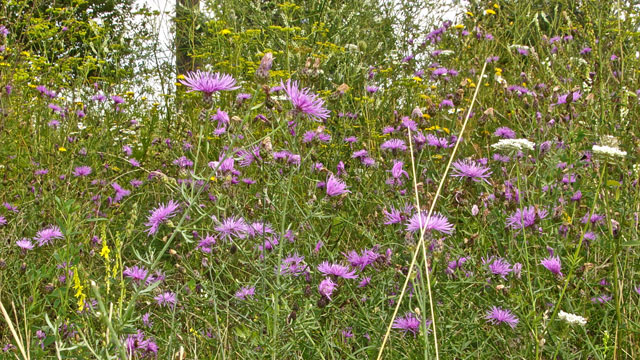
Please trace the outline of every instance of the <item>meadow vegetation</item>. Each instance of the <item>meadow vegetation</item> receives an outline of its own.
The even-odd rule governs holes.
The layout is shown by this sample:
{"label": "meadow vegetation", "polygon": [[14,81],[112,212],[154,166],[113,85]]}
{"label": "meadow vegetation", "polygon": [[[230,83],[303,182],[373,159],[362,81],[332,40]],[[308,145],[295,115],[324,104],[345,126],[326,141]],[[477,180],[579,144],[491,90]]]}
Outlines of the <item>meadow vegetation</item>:
{"label": "meadow vegetation", "polygon": [[176,74],[174,64],[161,57],[152,11],[127,2],[7,0],[0,5],[0,233],[0,359],[26,359],[405,359],[632,359],[640,357],[640,218],[639,39],[637,5],[628,1],[464,1],[446,21],[436,5],[419,1],[300,1],[207,0],[189,23],[174,23],[189,35],[192,71]]}

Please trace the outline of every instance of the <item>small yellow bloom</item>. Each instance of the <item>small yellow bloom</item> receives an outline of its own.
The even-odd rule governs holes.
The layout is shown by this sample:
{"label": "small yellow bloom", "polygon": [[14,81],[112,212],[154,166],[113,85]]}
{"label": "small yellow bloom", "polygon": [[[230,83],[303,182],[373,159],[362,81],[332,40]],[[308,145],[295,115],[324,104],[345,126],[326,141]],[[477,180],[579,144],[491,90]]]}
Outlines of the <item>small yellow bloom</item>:
{"label": "small yellow bloom", "polygon": [[489,14],[496,15],[496,12],[495,11],[491,9],[487,9],[486,11],[485,9],[485,14]]}
{"label": "small yellow bloom", "polygon": [[214,182],[218,180],[217,179],[215,176],[213,176],[209,179]]}
{"label": "small yellow bloom", "polygon": [[475,15],[471,12],[467,11],[466,14],[471,17],[472,17]]}
{"label": "small yellow bloom", "polygon": [[454,28],[459,29],[463,29],[466,27],[462,24],[458,24],[454,26]]}
{"label": "small yellow bloom", "polygon": [[224,29],[219,32],[220,35],[224,35],[231,34],[232,32],[232,31],[228,29]]}
{"label": "small yellow bloom", "polygon": [[177,79],[182,80],[186,79],[185,78],[185,77],[183,74],[179,74],[177,77]]}
{"label": "small yellow bloom", "polygon": [[495,7],[493,8],[499,9],[500,8],[499,4],[495,3],[497,4],[492,5]]}
{"label": "small yellow bloom", "polygon": [[416,76],[415,75],[412,79],[416,81],[417,82],[421,82],[424,80],[421,78]]}
{"label": "small yellow bloom", "polygon": [[66,152],[67,150],[67,149],[63,147],[59,147],[58,150],[60,152]]}

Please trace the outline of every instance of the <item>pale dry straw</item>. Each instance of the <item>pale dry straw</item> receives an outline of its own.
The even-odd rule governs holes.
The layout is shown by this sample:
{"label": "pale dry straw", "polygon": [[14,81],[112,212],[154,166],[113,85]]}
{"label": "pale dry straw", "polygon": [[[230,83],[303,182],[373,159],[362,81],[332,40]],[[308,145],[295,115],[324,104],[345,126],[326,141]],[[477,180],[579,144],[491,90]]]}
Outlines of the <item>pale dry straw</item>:
{"label": "pale dry straw", "polygon": [[[377,358],[379,360],[381,359],[386,344],[391,330],[406,291],[410,277],[415,265],[420,248],[422,248],[425,266],[425,272],[427,280],[427,286],[430,305],[430,309],[434,339],[435,358],[439,360],[439,352],[437,338],[435,313],[434,311],[432,294],[430,282],[430,273],[428,270],[428,265],[424,243],[424,234],[425,230],[422,223],[422,217],[418,216],[420,231],[420,238],[413,256],[397,303],[383,339]],[[478,94],[480,86],[476,86],[475,92],[460,132],[444,172],[440,181],[433,201],[429,209],[426,221],[428,224],[432,214],[453,161],[465,130]],[[411,132],[408,128],[412,168],[412,172],[417,211],[420,212],[420,208],[414,158],[411,137]],[[485,61],[477,83],[480,84],[487,66]]]}

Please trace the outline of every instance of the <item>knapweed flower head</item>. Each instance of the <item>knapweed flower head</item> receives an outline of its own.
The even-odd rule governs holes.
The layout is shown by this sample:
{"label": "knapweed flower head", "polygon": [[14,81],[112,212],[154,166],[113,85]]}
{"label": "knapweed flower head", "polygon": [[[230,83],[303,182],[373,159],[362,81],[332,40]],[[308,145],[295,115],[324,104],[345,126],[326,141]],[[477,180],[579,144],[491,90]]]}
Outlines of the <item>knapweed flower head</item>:
{"label": "knapweed flower head", "polygon": [[304,274],[308,272],[308,266],[304,262],[304,256],[301,256],[296,253],[283,259],[282,263],[279,270],[281,275],[289,275],[298,276]]}
{"label": "knapweed flower head", "polygon": [[136,334],[132,334],[128,335],[126,339],[124,339],[124,346],[128,355],[129,354],[134,358],[152,358],[157,356],[158,346],[152,338],[146,338],[141,330],[138,330]]}
{"label": "knapweed flower head", "polygon": [[560,310],[558,314],[558,318],[565,321],[570,324],[578,324],[582,326],[585,326],[587,322],[587,319],[581,316],[569,313],[563,312],[565,311]]}
{"label": "knapweed flower head", "polygon": [[444,234],[451,234],[454,228],[452,224],[448,220],[445,216],[438,213],[432,213],[430,218],[428,218],[428,213],[425,211],[421,211],[421,212],[414,214],[406,225],[406,230],[411,233],[414,233],[420,231],[420,225],[425,232],[437,231]]}
{"label": "knapweed flower head", "polygon": [[231,216],[225,219],[221,222],[214,228],[219,234],[220,238],[228,240],[232,240],[234,238],[245,238],[249,231],[249,227],[244,218]]}
{"label": "knapweed flower head", "polygon": [[325,106],[324,100],[316,94],[311,94],[309,89],[307,88],[300,89],[298,82],[288,79],[286,83],[280,82],[286,92],[294,108],[294,113],[302,114],[315,121],[325,121],[329,116],[330,111]]}
{"label": "knapweed flower head", "polygon": [[320,294],[330,300],[331,300],[331,296],[338,285],[329,278],[325,278],[325,279],[321,281],[318,287],[318,290]]}
{"label": "knapweed flower head", "polygon": [[507,218],[506,222],[506,226],[512,229],[523,229],[534,225],[538,219],[539,220],[543,219],[548,215],[548,211],[543,209],[539,209],[534,206],[531,206],[520,209],[516,209],[514,213]]}
{"label": "knapweed flower head", "polygon": [[331,264],[325,261],[320,264],[317,268],[319,272],[326,276],[331,275],[342,278],[347,279],[355,279],[359,276],[356,275],[354,270],[351,270],[346,266],[339,264]]}
{"label": "knapweed flower head", "polygon": [[184,80],[178,81],[189,88],[188,92],[192,92],[197,91],[201,92],[206,96],[211,96],[214,92],[223,91],[234,90],[239,88],[239,86],[235,86],[236,81],[232,76],[227,74],[213,73],[206,71],[197,70],[196,72],[188,72]]}
{"label": "knapweed flower head", "polygon": [[374,251],[369,249],[363,249],[360,255],[355,251],[351,251],[345,255],[352,267],[360,269],[360,272],[364,270],[366,266],[373,264],[378,258],[380,255]]}
{"label": "knapweed flower head", "polygon": [[171,200],[166,204],[160,204],[156,209],[150,210],[151,215],[148,218],[148,222],[144,224],[148,227],[147,231],[148,235],[154,235],[157,231],[160,225],[176,215],[176,211],[179,209],[179,204]]}
{"label": "knapweed flower head", "polygon": [[515,131],[514,131],[508,127],[500,127],[495,130],[495,131],[493,135],[500,137],[504,139],[515,139],[516,135]]}
{"label": "knapweed flower head", "polygon": [[452,164],[454,168],[452,172],[451,176],[458,177],[476,182],[483,181],[489,183],[487,179],[492,173],[488,167],[485,167],[474,161],[464,160],[458,160]]}
{"label": "knapweed flower head", "polygon": [[485,318],[488,322],[492,324],[497,325],[504,323],[508,325],[512,328],[515,328],[519,321],[517,317],[508,310],[503,309],[499,307],[494,306],[486,314]]}
{"label": "knapweed flower head", "polygon": [[211,253],[214,245],[216,244],[216,239],[215,237],[210,235],[206,235],[203,239],[202,237],[198,243],[197,248],[198,249],[199,249],[204,253]]}
{"label": "knapweed flower head", "polygon": [[175,293],[169,292],[165,292],[160,294],[155,297],[154,298],[159,306],[163,307],[167,307],[174,308],[177,303],[177,297]]}
{"label": "knapweed flower head", "polygon": [[330,175],[326,182],[326,192],[327,196],[332,197],[341,195],[345,193],[351,192],[347,189],[347,185],[342,180],[338,178],[333,175]]}
{"label": "knapweed flower head", "polygon": [[245,300],[248,298],[253,298],[255,294],[255,287],[242,287],[235,294],[236,299]]}
{"label": "knapweed flower head", "polygon": [[[405,334],[412,333],[414,336],[419,333],[421,321],[414,313],[410,312],[405,314],[405,316],[398,318],[394,320],[392,328],[404,331]],[[428,328],[431,322],[429,320],[426,327]]]}
{"label": "knapweed flower head", "polygon": [[16,245],[25,251],[27,250],[31,250],[35,247],[34,246],[30,239],[24,238],[23,239],[16,241]]}
{"label": "knapweed flower head", "polygon": [[513,271],[511,264],[504,259],[500,258],[495,258],[491,257],[486,260],[482,259],[484,263],[488,263],[490,272],[495,275],[499,275],[501,278],[506,279],[506,276]]}
{"label": "knapweed flower head", "polygon": [[148,275],[148,271],[143,267],[135,266],[131,266],[133,267],[126,267],[124,271],[123,272],[124,277],[126,277],[132,279],[135,283],[139,284],[146,279]]}
{"label": "knapweed flower head", "polygon": [[82,177],[90,175],[92,172],[92,168],[88,166],[79,166],[74,169],[73,174],[76,177]]}
{"label": "knapweed flower head", "polygon": [[52,225],[38,231],[33,239],[38,242],[38,246],[43,246],[47,244],[51,244],[55,240],[65,238],[59,227],[54,225]]}
{"label": "knapweed flower head", "polygon": [[561,271],[561,262],[559,257],[555,256],[550,256],[550,257],[543,259],[540,264],[555,275],[563,276],[562,272]]}
{"label": "knapweed flower head", "polygon": [[514,150],[518,151],[525,150],[534,150],[535,145],[536,144],[526,139],[501,139],[496,143],[491,145],[491,147],[499,151],[502,150]]}
{"label": "knapweed flower head", "polygon": [[380,149],[383,150],[401,151],[405,151],[407,150],[407,146],[406,146],[404,141],[400,139],[390,139],[381,144]]}

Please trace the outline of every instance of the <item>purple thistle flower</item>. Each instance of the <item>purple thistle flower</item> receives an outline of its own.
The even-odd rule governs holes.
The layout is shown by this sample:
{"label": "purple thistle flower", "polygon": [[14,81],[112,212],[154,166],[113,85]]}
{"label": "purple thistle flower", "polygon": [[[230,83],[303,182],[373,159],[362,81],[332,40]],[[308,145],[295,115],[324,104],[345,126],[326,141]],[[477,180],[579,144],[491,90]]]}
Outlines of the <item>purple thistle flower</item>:
{"label": "purple thistle flower", "polygon": [[330,300],[331,300],[331,296],[338,285],[329,278],[325,278],[325,279],[321,281],[318,287],[318,290],[320,294]]}
{"label": "purple thistle flower", "polygon": [[160,294],[154,298],[159,306],[163,307],[167,307],[174,308],[177,303],[177,297],[175,293],[169,292],[165,292],[161,294]]}
{"label": "purple thistle flower", "polygon": [[385,126],[382,130],[382,135],[385,135],[390,134],[396,131],[395,127],[391,126]]}
{"label": "purple thistle flower", "polygon": [[58,226],[51,225],[37,232],[34,238],[34,240],[38,242],[38,246],[40,247],[44,245],[52,243],[53,240],[60,239],[65,239],[63,234]]}
{"label": "purple thistle flower", "polygon": [[380,255],[373,251],[374,250],[364,249],[360,255],[355,251],[351,251],[347,254],[344,255],[348,258],[347,259],[353,268],[359,268],[362,272],[366,266],[373,264],[378,258]]}
{"label": "purple thistle flower", "polygon": [[303,114],[312,120],[321,121],[326,120],[329,116],[330,111],[325,108],[324,100],[316,94],[311,94],[308,88],[300,89],[298,82],[288,79],[285,85],[282,81],[280,86],[283,86],[294,108],[294,112]]}
{"label": "purple thistle flower", "polygon": [[[513,270],[510,263],[505,260],[501,258],[497,258],[489,265],[489,269],[493,274],[498,275],[505,280],[507,275],[513,271]],[[487,262],[491,261],[492,257],[490,259],[485,262]]]}
{"label": "purple thistle flower", "polygon": [[508,325],[512,328],[515,328],[519,321],[517,317],[508,310],[503,309],[499,307],[494,306],[486,314],[485,318],[490,324],[498,325],[502,323],[506,323]]}
{"label": "purple thistle flower", "polygon": [[280,266],[280,275],[289,275],[298,276],[308,272],[308,268],[304,261],[304,256],[301,256],[296,253],[285,258]]}
{"label": "purple thistle flower", "polygon": [[112,183],[112,186],[116,193],[114,198],[113,200],[116,204],[126,196],[129,196],[131,193],[131,191],[123,188],[117,183],[113,182],[115,183]]}
{"label": "purple thistle flower", "polygon": [[559,257],[557,256],[551,256],[542,260],[540,264],[550,271],[554,274],[556,275],[563,276],[562,272],[561,271],[561,262]]}
{"label": "purple thistle flower", "polygon": [[75,168],[72,174],[76,177],[82,177],[90,175],[92,172],[92,168],[88,166],[81,166]]}
{"label": "purple thistle flower", "polygon": [[605,218],[604,215],[595,214],[595,212],[591,217],[587,214],[581,219],[581,223],[586,224],[584,223],[590,222],[593,224],[599,223],[603,223]]}
{"label": "purple thistle flower", "polygon": [[478,163],[466,160],[459,160],[453,163],[454,170],[450,176],[464,178],[471,180],[475,182],[484,181],[487,183],[489,183],[487,179],[492,173],[488,167],[484,167],[479,164]]}
{"label": "purple thistle flower", "polygon": [[236,80],[230,75],[197,70],[196,72],[188,72],[184,80],[180,80],[180,83],[190,88],[187,92],[200,91],[206,96],[211,96],[214,92],[223,91],[234,90],[239,88],[239,86],[235,86]]}
{"label": "purple thistle flower", "polygon": [[366,86],[366,88],[365,88],[368,93],[375,93],[380,89],[376,86]]}
{"label": "purple thistle flower", "polygon": [[347,190],[347,185],[341,180],[332,175],[330,175],[326,183],[326,195],[330,197],[337,196],[351,191]]}
{"label": "purple thistle flower", "polygon": [[439,108],[442,109],[444,107],[453,107],[455,106],[452,100],[448,99],[443,99],[439,105]]}
{"label": "purple thistle flower", "polygon": [[362,149],[354,152],[351,157],[354,158],[364,158],[368,156],[368,154],[367,150]]}
{"label": "purple thistle flower", "polygon": [[149,318],[151,317],[151,313],[147,312],[142,317],[142,321],[145,326],[149,328],[151,328],[153,325],[153,321]]}
{"label": "purple thistle flower", "polygon": [[173,163],[173,164],[178,166],[181,168],[189,168],[193,166],[193,161],[192,161],[188,158],[185,156],[181,156],[181,157],[174,160]]}
{"label": "purple thistle flower", "polygon": [[131,278],[135,283],[139,284],[147,278],[148,272],[144,267],[132,266],[133,267],[128,267],[123,271],[123,275],[128,278]]}
{"label": "purple thistle flower", "polygon": [[3,226],[7,224],[7,221],[5,217],[1,215],[0,216],[0,226]]}
{"label": "purple thistle flower", "polygon": [[232,240],[232,237],[245,238],[248,232],[249,232],[249,228],[245,220],[241,217],[228,217],[221,222],[220,225],[216,226],[214,229],[219,232],[222,239]]}
{"label": "purple thistle flower", "polygon": [[370,283],[371,279],[371,277],[364,277],[357,286],[357,287],[361,288],[365,287]]}
{"label": "purple thistle flower", "polygon": [[122,97],[115,95],[110,98],[114,101],[115,104],[120,104],[124,103],[124,99]]}
{"label": "purple thistle flower", "polygon": [[144,225],[148,227],[147,231],[149,235],[154,235],[157,231],[160,225],[176,215],[176,212],[179,206],[179,204],[171,200],[166,204],[160,204],[156,209],[150,210],[151,215],[148,218],[148,222]]}
{"label": "purple thistle flower", "polygon": [[453,230],[453,226],[446,217],[438,213],[432,213],[431,217],[427,221],[427,212],[421,210],[421,212],[414,214],[406,225],[406,230],[411,233],[415,232],[420,231],[420,224],[426,233],[433,230],[446,234],[451,234]]}
{"label": "purple thistle flower", "polygon": [[589,53],[593,50],[589,47],[586,47],[584,48],[580,51],[581,56],[582,55],[584,55]]}
{"label": "purple thistle flower", "polygon": [[533,206],[529,206],[521,209],[517,209],[513,214],[508,217],[506,222],[506,226],[515,229],[523,229],[531,226],[535,224],[536,220],[540,220],[544,218],[549,214],[546,210],[535,209],[537,208]]}
{"label": "purple thistle flower", "polygon": [[383,213],[385,216],[385,220],[384,224],[387,225],[395,224],[403,222],[405,219],[401,211],[391,207],[390,211],[384,210],[383,209]]}
{"label": "purple thistle flower", "polygon": [[332,275],[337,277],[341,277],[347,279],[355,279],[358,277],[353,270],[350,271],[347,266],[339,264],[331,264],[326,261],[317,266],[318,271],[324,275]]}
{"label": "purple thistle flower", "polygon": [[426,137],[427,145],[438,148],[438,149],[449,148],[453,146],[454,145],[449,143],[448,139],[443,137],[439,138],[432,134],[428,134]]}
{"label": "purple thistle flower", "polygon": [[506,139],[514,139],[516,138],[516,134],[513,130],[508,127],[500,127],[495,130],[495,131],[493,135]]}
{"label": "purple thistle flower", "polygon": [[595,304],[600,303],[598,304],[603,304],[612,300],[612,298],[611,296],[606,294],[602,294],[602,295],[595,297],[591,298],[591,302]]}
{"label": "purple thistle flower", "polygon": [[23,239],[16,241],[16,245],[25,251],[27,250],[31,250],[35,247],[34,246],[30,239],[24,238]]}
{"label": "purple thistle flower", "polygon": [[[415,314],[410,312],[411,313],[406,313],[404,317],[402,317],[395,319],[392,328],[404,331],[405,335],[410,332],[415,336],[419,331],[421,322],[419,318]],[[431,323],[428,319],[426,324],[428,328]]]}
{"label": "purple thistle flower", "polygon": [[391,170],[391,175],[392,173],[393,178],[398,179],[402,177],[403,175],[407,178],[409,178],[408,174],[403,168],[404,163],[402,161],[394,160],[394,164]]}
{"label": "purple thistle flower", "polygon": [[236,292],[234,296],[239,299],[241,300],[245,300],[248,298],[253,298],[255,295],[255,287],[242,287]]}
{"label": "purple thistle flower", "polygon": [[197,248],[201,250],[204,253],[211,253],[212,249],[212,246],[216,244],[216,238],[210,235],[207,235],[198,242]]}
{"label": "purple thistle flower", "polygon": [[385,141],[380,147],[381,150],[390,150],[394,151],[398,150],[399,151],[405,151],[407,150],[407,146],[406,146],[404,141],[400,139],[392,139]]}
{"label": "purple thistle flower", "polygon": [[214,115],[210,118],[218,122],[218,127],[221,127],[225,125],[229,124],[230,120],[229,115],[225,112],[218,108],[215,115]]}

